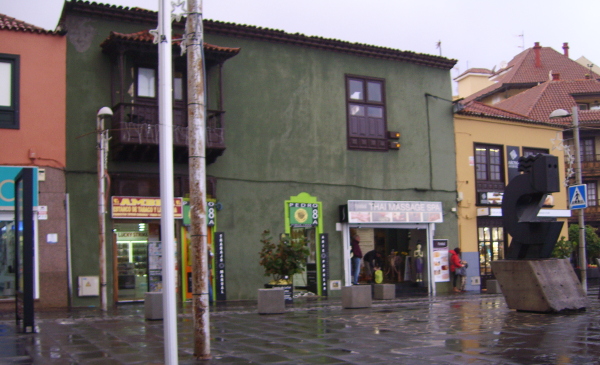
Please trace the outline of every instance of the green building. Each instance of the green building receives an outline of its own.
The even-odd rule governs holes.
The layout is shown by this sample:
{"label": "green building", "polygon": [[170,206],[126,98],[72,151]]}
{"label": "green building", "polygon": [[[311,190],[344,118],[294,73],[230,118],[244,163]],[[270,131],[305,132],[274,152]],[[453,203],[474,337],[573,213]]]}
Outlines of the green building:
{"label": "green building", "polygon": [[[259,263],[261,233],[267,228],[277,237],[281,232],[306,241],[311,252],[305,273],[294,277],[295,295],[339,296],[341,287],[350,284],[350,234],[360,234],[363,252],[381,251],[385,280],[398,284],[398,290],[447,291],[443,270],[434,272],[435,244],[457,246],[455,155],[450,70],[456,62],[446,58],[249,26],[204,20],[207,87],[207,191],[211,213],[215,216],[208,230],[213,257],[212,279],[215,300],[255,299],[259,288],[269,281]],[[73,287],[77,288],[80,277],[98,276],[98,207],[96,130],[96,113],[101,106],[110,106],[114,114],[108,124],[110,137],[107,242],[108,291],[110,303],[144,299],[142,294],[161,286],[150,275],[155,245],[159,240],[158,112],[157,87],[158,49],[149,30],[157,28],[157,13],[80,1],[66,2],[60,25],[67,33],[67,187],[70,197]],[[180,55],[179,40],[185,22],[173,23],[173,68],[175,188],[177,220],[179,299],[189,299],[189,277],[191,268],[185,204],[189,188],[187,165],[186,58]],[[74,306],[98,305],[97,295],[73,295]],[[362,270],[360,280],[367,283],[371,279],[367,270]],[[424,255],[418,259],[414,254],[419,243]]]}

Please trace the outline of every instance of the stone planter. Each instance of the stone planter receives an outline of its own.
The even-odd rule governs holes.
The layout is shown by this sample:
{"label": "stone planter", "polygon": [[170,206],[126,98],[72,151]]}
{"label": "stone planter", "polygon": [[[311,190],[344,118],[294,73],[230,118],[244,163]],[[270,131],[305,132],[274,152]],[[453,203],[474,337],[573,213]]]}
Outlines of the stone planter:
{"label": "stone planter", "polygon": [[283,289],[285,302],[286,304],[290,304],[293,303],[293,286],[292,284],[286,285],[277,285],[265,284],[265,289],[279,288]]}
{"label": "stone planter", "polygon": [[258,289],[258,314],[277,314],[284,313],[285,309],[284,292],[283,288],[275,288],[271,289]]}

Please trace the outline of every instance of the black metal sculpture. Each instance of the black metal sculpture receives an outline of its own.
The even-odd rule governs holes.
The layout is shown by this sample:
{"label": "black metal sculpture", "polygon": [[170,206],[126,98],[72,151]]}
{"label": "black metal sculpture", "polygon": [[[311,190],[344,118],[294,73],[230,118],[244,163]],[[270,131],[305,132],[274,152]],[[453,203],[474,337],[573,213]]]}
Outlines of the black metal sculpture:
{"label": "black metal sculpture", "polygon": [[502,205],[503,227],[513,238],[508,250],[506,259],[530,259],[549,258],[562,229],[563,222],[557,222],[555,218],[539,217],[537,216],[549,193],[558,192],[560,188],[558,166],[558,157],[547,154],[540,154],[533,156],[519,158],[519,169],[522,173],[511,180],[505,189]]}

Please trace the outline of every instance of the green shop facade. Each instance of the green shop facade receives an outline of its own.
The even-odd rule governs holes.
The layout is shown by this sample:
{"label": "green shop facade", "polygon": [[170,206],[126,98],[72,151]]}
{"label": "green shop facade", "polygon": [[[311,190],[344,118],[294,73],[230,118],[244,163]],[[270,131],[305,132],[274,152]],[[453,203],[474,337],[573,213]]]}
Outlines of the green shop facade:
{"label": "green shop facade", "polygon": [[[349,284],[349,235],[356,230],[364,239],[365,251],[381,251],[386,280],[403,287],[432,292],[448,290],[446,282],[432,285],[426,272],[418,282],[405,265],[392,266],[392,257],[411,258],[420,243],[427,263],[427,249],[434,239],[446,239],[453,248],[457,243],[455,159],[450,70],[456,61],[441,57],[210,20],[204,20],[205,43],[207,114],[207,194],[214,219],[209,231],[212,290],[214,300],[256,300],[257,290],[269,281],[259,263],[260,237],[265,229],[308,241],[310,252],[306,272],[293,278],[297,295],[341,296],[341,287]],[[159,195],[157,120],[157,50],[148,31],[156,28],[157,13],[136,8],[122,8],[83,1],[66,1],[60,24],[67,34],[67,189],[70,196],[72,259],[73,306],[99,306],[98,296],[78,296],[78,278],[98,276],[97,155],[94,134],[97,110],[109,105],[115,115],[106,121],[111,139],[107,172],[110,177],[109,198],[157,199]],[[161,239],[158,218],[145,216],[117,217],[111,211],[107,218],[108,303],[136,300],[150,287],[150,259]],[[173,46],[174,150],[174,196],[181,198],[182,214],[175,222],[178,263],[178,299],[186,301],[192,261],[187,253],[188,237],[185,206],[189,193],[187,158],[186,63],[176,41]],[[355,201],[386,202],[433,202],[440,217],[434,221],[360,222],[344,221],[340,207]],[[173,24],[174,39],[184,31],[184,21]],[[371,279],[365,270],[360,279],[367,284]]]}

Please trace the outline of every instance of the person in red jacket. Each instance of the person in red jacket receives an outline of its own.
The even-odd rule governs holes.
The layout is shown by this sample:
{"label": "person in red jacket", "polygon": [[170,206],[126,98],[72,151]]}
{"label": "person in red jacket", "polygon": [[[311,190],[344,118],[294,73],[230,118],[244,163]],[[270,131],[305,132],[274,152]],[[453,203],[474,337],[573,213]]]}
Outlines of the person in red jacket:
{"label": "person in red jacket", "polygon": [[461,252],[460,248],[456,248],[449,251],[450,257],[450,271],[451,279],[453,286],[453,292],[461,292],[461,289],[457,287],[457,282],[459,279],[458,275],[456,275],[456,269],[463,266],[460,256]]}

